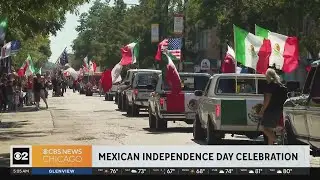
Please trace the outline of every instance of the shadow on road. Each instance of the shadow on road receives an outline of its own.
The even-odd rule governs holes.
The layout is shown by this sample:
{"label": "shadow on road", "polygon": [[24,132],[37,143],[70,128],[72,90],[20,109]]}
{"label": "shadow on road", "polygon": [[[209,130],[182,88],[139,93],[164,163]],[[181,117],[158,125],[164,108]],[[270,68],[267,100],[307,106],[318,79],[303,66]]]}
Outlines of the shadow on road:
{"label": "shadow on road", "polygon": [[92,112],[110,112],[111,113],[115,111],[113,110],[97,110]]}
{"label": "shadow on road", "polygon": [[4,114],[11,113],[27,112],[35,112],[36,110],[35,106],[25,106],[21,108],[20,107],[17,111],[9,112],[3,112]]}
{"label": "shadow on road", "polygon": [[148,134],[161,134],[176,133],[190,133],[194,130],[192,128],[188,127],[174,127],[172,128],[168,128],[164,130],[155,130],[148,128],[143,128],[143,130],[147,131]]}
{"label": "shadow on road", "polygon": [[10,154],[8,153],[3,153],[5,154],[0,154],[0,167],[10,167]]}
{"label": "shadow on road", "polygon": [[[244,140],[242,138],[241,140],[237,139],[224,139],[218,144],[221,145],[264,145],[264,142],[262,141]],[[201,141],[192,139],[192,141],[200,145],[206,145],[205,141]]]}
{"label": "shadow on road", "polygon": [[44,137],[50,134],[50,132],[46,131],[5,131],[0,133],[0,140],[5,141],[7,141],[18,138],[25,138],[40,137]]}
{"label": "shadow on road", "polygon": [[130,118],[144,117],[148,117],[148,114],[140,114],[137,116],[133,117],[129,116],[125,113],[126,114],[121,114],[124,116]]}
{"label": "shadow on road", "polygon": [[20,128],[26,125],[29,125],[30,123],[31,122],[24,120],[26,121],[22,121],[6,122],[0,122],[0,129],[16,128]]}

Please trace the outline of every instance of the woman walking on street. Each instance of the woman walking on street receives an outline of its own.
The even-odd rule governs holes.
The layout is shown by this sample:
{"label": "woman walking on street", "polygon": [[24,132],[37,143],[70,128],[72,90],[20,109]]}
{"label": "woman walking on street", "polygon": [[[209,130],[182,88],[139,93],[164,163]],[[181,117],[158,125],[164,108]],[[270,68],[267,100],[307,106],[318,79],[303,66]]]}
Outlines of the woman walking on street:
{"label": "woman walking on street", "polygon": [[273,145],[274,144],[276,140],[276,136],[274,132],[275,127],[276,128],[277,124],[281,118],[283,109],[283,99],[284,99],[282,91],[283,84],[281,82],[280,76],[278,75],[274,69],[269,68],[266,73],[266,76],[267,84],[264,91],[264,101],[263,106],[259,114],[262,118],[261,125],[263,126],[263,130],[262,130],[265,136],[267,136],[269,145]]}

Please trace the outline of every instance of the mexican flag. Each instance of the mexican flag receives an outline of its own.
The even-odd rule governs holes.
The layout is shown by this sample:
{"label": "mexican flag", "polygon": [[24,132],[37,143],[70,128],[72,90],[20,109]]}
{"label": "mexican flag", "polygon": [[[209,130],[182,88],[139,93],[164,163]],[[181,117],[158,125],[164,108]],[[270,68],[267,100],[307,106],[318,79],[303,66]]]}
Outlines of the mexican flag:
{"label": "mexican flag", "polygon": [[[293,71],[298,67],[299,63],[299,58],[298,41],[297,37],[290,37],[276,33],[270,31],[259,26],[255,25],[255,33],[256,35],[270,40],[271,46],[272,51],[271,52],[270,57],[267,64],[270,66],[274,66],[274,64],[277,69],[281,70],[286,73],[289,73]],[[265,67],[264,68],[266,71]]]}
{"label": "mexican flag", "polygon": [[85,72],[88,72],[89,70],[88,60],[88,56],[86,56],[83,60],[83,68]]}
{"label": "mexican flag", "polygon": [[176,57],[171,54],[170,52],[166,51],[164,51],[161,59],[160,66],[162,70],[162,77],[165,82],[169,85],[173,94],[181,92],[181,80],[178,72],[174,63],[173,64],[173,60],[176,60]]}
{"label": "mexican flag", "polygon": [[0,40],[3,41],[5,40],[5,36],[6,30],[8,26],[8,22],[6,17],[5,19],[1,19],[0,22]]}
{"label": "mexican flag", "polygon": [[139,54],[139,43],[137,41],[129,44],[122,48],[121,49],[122,54],[122,58],[120,62],[121,65],[123,66],[131,64],[135,64],[138,58]]}
{"label": "mexican flag", "polygon": [[94,61],[90,60],[89,63],[89,71],[94,72],[96,72],[97,65],[96,64]]}
{"label": "mexican flag", "polygon": [[[220,105],[221,125],[238,126],[253,126],[257,127],[257,123],[259,122],[259,118],[258,114],[260,111],[263,105],[263,101],[261,100],[250,100],[246,99],[248,100],[222,100]],[[232,109],[232,113],[230,113],[230,109]]]}
{"label": "mexican flag", "polygon": [[235,53],[233,49],[228,45],[228,49],[225,57],[221,67],[222,73],[236,73],[236,66]]}
{"label": "mexican flag", "polygon": [[30,55],[28,55],[27,59],[25,61],[18,71],[18,75],[21,76],[23,76],[28,75],[26,76],[33,75],[35,73],[35,69],[33,64],[32,59]]}
{"label": "mexican flag", "polygon": [[270,41],[263,38],[255,35],[244,30],[234,25],[234,33],[235,55],[235,59],[243,65],[247,67],[249,67],[255,70],[259,73],[264,73],[259,71],[259,68],[257,69],[258,66],[263,63],[269,59],[271,49],[270,48]]}

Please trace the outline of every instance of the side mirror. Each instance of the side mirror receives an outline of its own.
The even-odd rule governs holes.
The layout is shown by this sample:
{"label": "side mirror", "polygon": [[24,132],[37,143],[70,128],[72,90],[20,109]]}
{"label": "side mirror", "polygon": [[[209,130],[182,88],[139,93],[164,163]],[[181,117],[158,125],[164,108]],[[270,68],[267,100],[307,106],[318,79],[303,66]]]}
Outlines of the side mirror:
{"label": "side mirror", "polygon": [[203,96],[203,91],[199,90],[197,90],[194,92],[195,96],[199,96],[197,97],[202,96]]}

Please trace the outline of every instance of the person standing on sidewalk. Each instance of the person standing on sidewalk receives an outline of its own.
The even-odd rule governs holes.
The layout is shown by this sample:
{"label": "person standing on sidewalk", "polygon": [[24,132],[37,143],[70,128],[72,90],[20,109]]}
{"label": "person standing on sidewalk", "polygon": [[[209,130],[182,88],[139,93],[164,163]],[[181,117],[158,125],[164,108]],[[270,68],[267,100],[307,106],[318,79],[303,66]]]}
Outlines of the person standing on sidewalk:
{"label": "person standing on sidewalk", "polygon": [[274,132],[274,130],[276,127],[282,116],[283,108],[284,101],[286,100],[286,93],[284,85],[281,82],[280,76],[278,75],[274,69],[269,68],[266,73],[266,76],[267,84],[264,91],[264,101],[263,106],[259,114],[262,118],[261,124],[263,128],[263,133],[267,136],[269,145],[273,145],[274,144],[276,140],[276,136]]}
{"label": "person standing on sidewalk", "polygon": [[48,109],[48,105],[46,97],[46,88],[45,79],[42,75],[42,77],[40,77],[40,74],[37,78],[39,82],[39,77],[40,79],[41,86],[40,95],[41,99],[43,100],[46,105],[47,110]]}
{"label": "person standing on sidewalk", "polygon": [[7,85],[6,88],[7,99],[8,111],[13,111],[14,109],[14,85],[12,80],[9,80]]}
{"label": "person standing on sidewalk", "polygon": [[1,94],[1,111],[4,112],[6,111],[7,104],[6,97],[7,99],[6,86],[7,81],[5,77],[2,77],[1,82],[0,88]]}
{"label": "person standing on sidewalk", "polygon": [[34,99],[36,106],[36,110],[40,110],[40,102],[41,90],[40,75],[41,74],[37,74],[37,77],[34,77],[33,86]]}
{"label": "person standing on sidewalk", "polygon": [[33,95],[33,85],[32,76],[28,76],[27,79],[27,91],[26,98],[27,96],[26,105],[29,106],[33,104],[33,98],[34,100]]}

